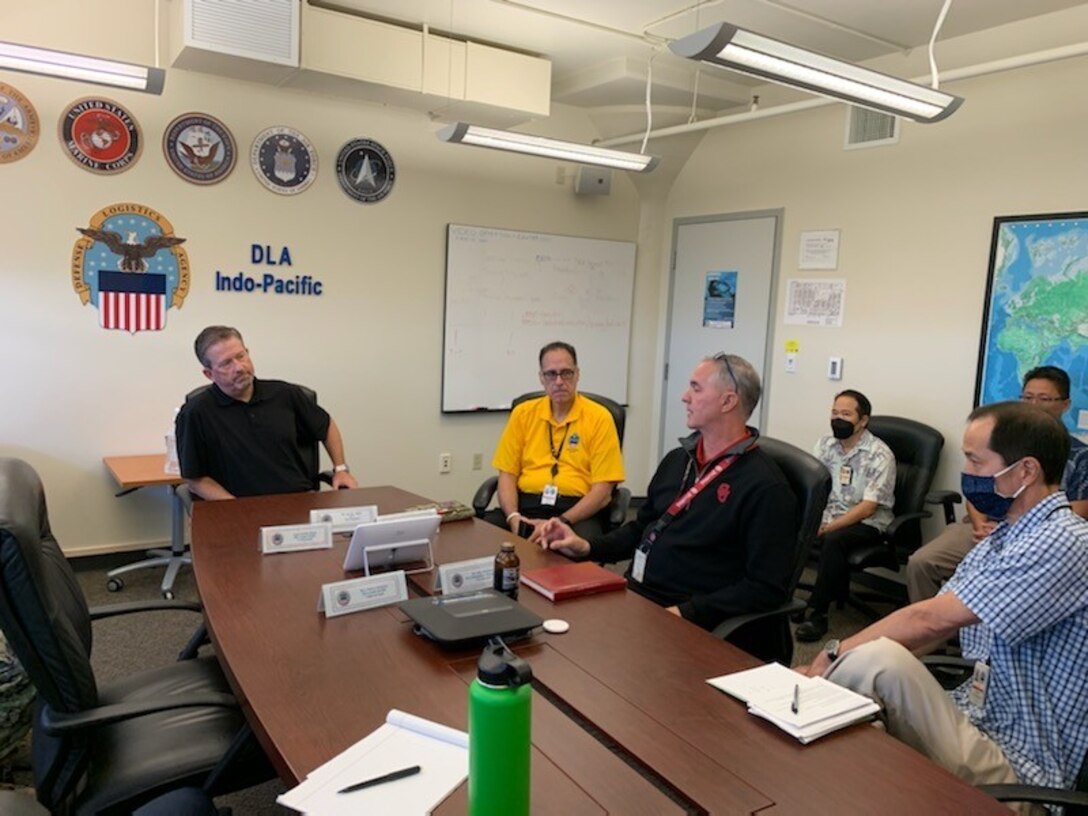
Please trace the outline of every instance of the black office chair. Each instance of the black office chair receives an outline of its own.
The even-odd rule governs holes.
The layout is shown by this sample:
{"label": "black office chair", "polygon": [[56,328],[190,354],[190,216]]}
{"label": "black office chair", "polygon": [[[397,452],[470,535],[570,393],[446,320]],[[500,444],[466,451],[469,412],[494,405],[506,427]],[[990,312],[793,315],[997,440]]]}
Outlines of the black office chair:
{"label": "black office chair", "polygon": [[[627,487],[617,486],[607,507],[607,518],[606,531],[616,528],[625,522],[631,499],[631,492]],[[610,413],[615,424],[621,449],[623,445],[626,415],[625,408],[610,398],[579,390],[579,394],[605,407]],[[492,476],[485,480],[475,493],[472,504],[477,518],[483,518],[497,491],[498,476]],[[521,403],[544,396],[544,391],[535,391],[522,394],[512,401],[511,408],[517,407]]]}
{"label": "black office chair", "polygon": [[0,626],[39,694],[32,732],[32,762],[37,800],[51,811],[76,815],[124,813],[180,785],[200,786],[213,796],[270,779],[274,773],[255,741],[215,659],[186,654],[187,659],[98,686],[90,661],[93,620],[137,611],[172,609],[200,610],[196,603],[161,601],[88,609],[75,575],[51,532],[42,484],[30,465],[17,459],[0,459]]}
{"label": "black office chair", "polygon": [[[866,602],[872,600],[899,606],[907,603],[905,584],[900,581],[870,574],[862,571],[879,567],[898,573],[911,554],[922,545],[921,520],[932,516],[924,505],[938,495],[929,493],[945,439],[941,433],[928,425],[902,417],[873,415],[869,419],[868,430],[887,444],[896,458],[896,474],[894,518],[876,543],[856,549],[847,555],[854,582],[861,584],[871,591],[854,593],[850,599],[850,603],[874,617],[881,615]],[[952,513],[950,506],[957,494],[947,491],[943,501],[946,518]]]}
{"label": "black office chair", "polygon": [[[746,614],[727,619],[717,626],[712,633],[725,640],[735,633],[738,640],[745,639],[744,645],[752,654],[766,661],[775,660],[787,666],[791,665],[793,653],[793,640],[789,625],[789,616],[804,609],[806,603],[793,597],[817,534],[831,487],[831,479],[826,467],[812,455],[788,443],[768,437],[760,437],[758,446],[773,459],[783,473],[797,497],[799,523],[793,572],[791,577],[787,602],[773,610]],[[749,644],[741,629],[751,622],[775,618],[777,625],[771,637],[764,636]]]}

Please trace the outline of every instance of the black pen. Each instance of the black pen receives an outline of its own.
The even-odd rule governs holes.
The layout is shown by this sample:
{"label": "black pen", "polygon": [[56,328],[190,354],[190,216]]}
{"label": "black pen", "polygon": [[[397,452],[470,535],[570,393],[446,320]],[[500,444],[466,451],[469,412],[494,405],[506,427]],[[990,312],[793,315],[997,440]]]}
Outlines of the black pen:
{"label": "black pen", "polygon": [[417,774],[421,771],[421,767],[417,765],[392,772],[353,784],[338,791],[338,794],[344,794],[353,792],[374,786],[408,777]]}
{"label": "black pen", "polygon": [[799,714],[799,684],[795,684],[793,696],[793,700],[791,706],[791,710],[794,715]]}

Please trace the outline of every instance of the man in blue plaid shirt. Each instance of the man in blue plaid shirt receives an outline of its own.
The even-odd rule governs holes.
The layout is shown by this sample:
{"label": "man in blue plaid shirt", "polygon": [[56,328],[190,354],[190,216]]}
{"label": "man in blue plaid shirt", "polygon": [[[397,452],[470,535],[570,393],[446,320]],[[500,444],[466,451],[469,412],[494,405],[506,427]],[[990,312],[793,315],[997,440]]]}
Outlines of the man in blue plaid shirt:
{"label": "man in blue plaid shirt", "polygon": [[[872,697],[882,704],[888,732],[973,784],[1018,783],[1071,788],[1088,749],[1088,522],[1074,514],[1059,486],[1069,449],[1069,435],[1057,419],[1031,404],[1008,402],[980,407],[970,415],[962,444],[966,462],[961,484],[966,499],[1001,523],[971,551],[938,596],[902,608],[841,643],[830,641],[816,661],[798,671],[827,678]],[[915,657],[943,643],[959,630],[964,656],[976,662],[973,678],[948,695]]]}

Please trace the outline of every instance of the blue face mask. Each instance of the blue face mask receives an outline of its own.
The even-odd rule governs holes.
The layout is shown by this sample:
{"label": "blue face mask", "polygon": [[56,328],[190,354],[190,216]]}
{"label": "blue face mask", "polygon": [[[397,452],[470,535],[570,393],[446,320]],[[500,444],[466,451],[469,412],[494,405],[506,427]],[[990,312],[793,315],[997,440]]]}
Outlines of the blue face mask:
{"label": "blue face mask", "polygon": [[961,492],[966,500],[970,502],[980,513],[993,520],[999,520],[1004,519],[1013,503],[1023,490],[1026,485],[1022,485],[1012,496],[1004,496],[996,491],[995,479],[1011,470],[1020,460],[1016,461],[994,475],[984,476],[961,473]]}

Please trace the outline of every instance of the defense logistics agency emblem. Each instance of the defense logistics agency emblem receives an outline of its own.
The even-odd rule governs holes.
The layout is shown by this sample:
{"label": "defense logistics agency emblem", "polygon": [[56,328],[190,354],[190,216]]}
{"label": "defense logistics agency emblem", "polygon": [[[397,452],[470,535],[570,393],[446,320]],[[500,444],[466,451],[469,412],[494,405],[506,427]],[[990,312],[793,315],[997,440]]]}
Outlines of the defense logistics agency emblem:
{"label": "defense logistics agency emblem", "polygon": [[282,126],[269,128],[259,133],[252,144],[250,156],[252,168],[257,178],[267,189],[282,195],[293,195],[305,191],[315,180],[317,172],[317,155],[309,140],[300,132],[291,128]]}
{"label": "defense logistics agency emblem", "polygon": [[58,126],[60,140],[70,158],[84,169],[102,175],[117,174],[130,168],[139,157],[143,147],[142,133],[134,117],[121,105],[103,98],[88,97],[76,101],[61,116]]}
{"label": "defense logistics agency emblem", "polygon": [[380,143],[367,139],[352,139],[341,148],[337,157],[336,170],[338,182],[345,193],[354,200],[364,203],[374,203],[382,200],[391,192],[395,178],[395,167],[391,155]]}
{"label": "defense logistics agency emblem", "polygon": [[236,158],[236,143],[229,129],[218,119],[202,113],[188,113],[175,118],[167,127],[163,135],[163,150],[169,166],[182,178],[195,184],[206,185],[214,184],[226,178],[234,169]]}
{"label": "defense logistics agency emblem", "polygon": [[40,134],[40,124],[36,110],[28,99],[12,86],[0,82],[0,164],[14,162],[26,156],[36,145]]}
{"label": "defense logistics agency emblem", "polygon": [[162,330],[165,326],[167,309],[181,307],[189,291],[190,272],[187,254],[181,245],[186,239],[175,236],[170,221],[150,208],[136,203],[118,203],[102,209],[92,217],[88,228],[76,227],[82,235],[73,248],[71,272],[73,286],[83,305],[90,303],[99,311],[99,325],[104,328],[126,330],[130,332]]}

